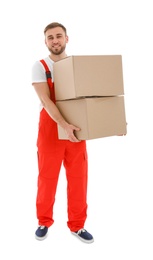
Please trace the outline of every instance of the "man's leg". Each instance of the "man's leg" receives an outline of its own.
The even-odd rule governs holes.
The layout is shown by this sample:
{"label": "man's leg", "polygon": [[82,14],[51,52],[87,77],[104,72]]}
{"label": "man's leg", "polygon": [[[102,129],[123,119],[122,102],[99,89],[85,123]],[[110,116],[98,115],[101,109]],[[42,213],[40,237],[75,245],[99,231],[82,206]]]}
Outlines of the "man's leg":
{"label": "man's leg", "polygon": [[76,231],[84,227],[84,225],[87,215],[87,177],[88,163],[87,156],[86,145],[85,141],[80,141],[82,142],[76,143],[68,142],[66,148],[64,160],[64,165],[66,169],[67,183],[68,181],[67,187],[68,209],[68,220],[67,224],[70,230],[72,231]]}
{"label": "man's leg", "polygon": [[43,225],[48,227],[52,225],[54,221],[53,218],[53,206],[55,201],[55,197],[58,180],[61,166],[64,156],[65,148],[66,141],[56,140],[58,141],[54,141],[49,150],[45,151],[41,149],[38,149],[38,166],[39,170],[38,181],[37,197],[36,201],[37,215],[39,225]]}

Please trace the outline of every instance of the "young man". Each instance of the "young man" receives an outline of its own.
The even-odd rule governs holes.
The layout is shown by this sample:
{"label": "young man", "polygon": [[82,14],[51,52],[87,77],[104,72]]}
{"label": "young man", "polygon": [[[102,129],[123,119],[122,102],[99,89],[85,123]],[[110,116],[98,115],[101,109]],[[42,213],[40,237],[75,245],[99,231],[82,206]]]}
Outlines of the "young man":
{"label": "young man", "polygon": [[[87,243],[92,243],[94,240],[92,235],[83,228],[87,217],[87,182],[88,166],[86,146],[86,141],[79,141],[75,136],[74,131],[80,131],[79,127],[68,123],[62,116],[55,103],[53,76],[53,63],[66,57],[66,45],[68,42],[68,38],[66,29],[61,23],[54,23],[48,24],[44,30],[45,43],[50,53],[49,56],[44,59],[51,72],[52,77],[50,86],[48,85],[44,65],[39,61],[35,62],[32,68],[32,84],[41,102],[41,107],[37,142],[38,152],[38,167],[39,171],[38,178],[38,184],[36,204],[38,223],[38,228],[35,233],[36,239],[42,240],[47,237],[48,228],[54,223],[53,216],[53,206],[54,206],[56,190],[61,166],[63,162],[65,168],[67,181],[67,199],[68,207],[67,205],[68,218],[67,225],[71,232],[81,240]],[[57,132],[57,124],[63,127],[68,137],[68,140],[59,140]]]}

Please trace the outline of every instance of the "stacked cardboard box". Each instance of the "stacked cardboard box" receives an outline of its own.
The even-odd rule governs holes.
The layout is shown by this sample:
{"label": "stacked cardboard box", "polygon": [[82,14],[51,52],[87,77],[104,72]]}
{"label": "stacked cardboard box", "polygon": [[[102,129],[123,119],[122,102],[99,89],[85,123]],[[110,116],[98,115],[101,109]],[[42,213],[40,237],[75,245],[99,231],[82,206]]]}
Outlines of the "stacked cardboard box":
{"label": "stacked cardboard box", "polygon": [[[65,119],[70,123],[81,128],[81,131],[75,133],[78,139],[83,140],[87,140],[116,135],[126,134],[126,121],[124,99],[123,73],[122,70],[122,59],[121,55],[92,55],[90,56],[70,56],[64,59],[54,63],[54,78],[55,90],[56,104]],[[63,129],[58,125],[58,131],[59,139],[68,139]]]}

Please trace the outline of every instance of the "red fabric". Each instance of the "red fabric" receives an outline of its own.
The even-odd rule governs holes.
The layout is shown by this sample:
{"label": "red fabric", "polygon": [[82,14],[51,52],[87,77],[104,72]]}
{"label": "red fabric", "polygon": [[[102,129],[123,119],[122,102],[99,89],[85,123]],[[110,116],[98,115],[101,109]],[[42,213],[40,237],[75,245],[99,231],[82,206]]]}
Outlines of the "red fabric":
{"label": "red fabric", "polygon": [[71,142],[67,140],[59,140],[57,132],[57,125],[50,117],[44,109],[40,112],[39,126],[38,137],[37,141],[38,153],[38,167],[39,171],[38,180],[37,199],[36,200],[37,216],[39,225],[43,225],[49,227],[54,223],[53,214],[53,209],[58,180],[62,162],[65,168],[67,181],[67,199],[68,207],[67,205],[68,218],[67,225],[71,231],[76,231],[84,227],[84,225],[87,215],[87,176],[88,164],[86,147],[86,143],[87,142],[83,141],[76,143]]}

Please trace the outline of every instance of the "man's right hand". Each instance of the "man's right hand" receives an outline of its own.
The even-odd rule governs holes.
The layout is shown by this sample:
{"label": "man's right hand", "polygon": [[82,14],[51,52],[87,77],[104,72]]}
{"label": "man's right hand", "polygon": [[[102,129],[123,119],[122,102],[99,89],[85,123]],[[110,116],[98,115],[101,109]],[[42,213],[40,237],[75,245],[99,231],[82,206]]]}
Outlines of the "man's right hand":
{"label": "man's right hand", "polygon": [[80,142],[80,140],[76,138],[75,133],[74,135],[74,131],[80,131],[80,128],[77,127],[73,125],[69,124],[67,124],[65,128],[65,131],[68,137],[69,141],[74,142]]}

